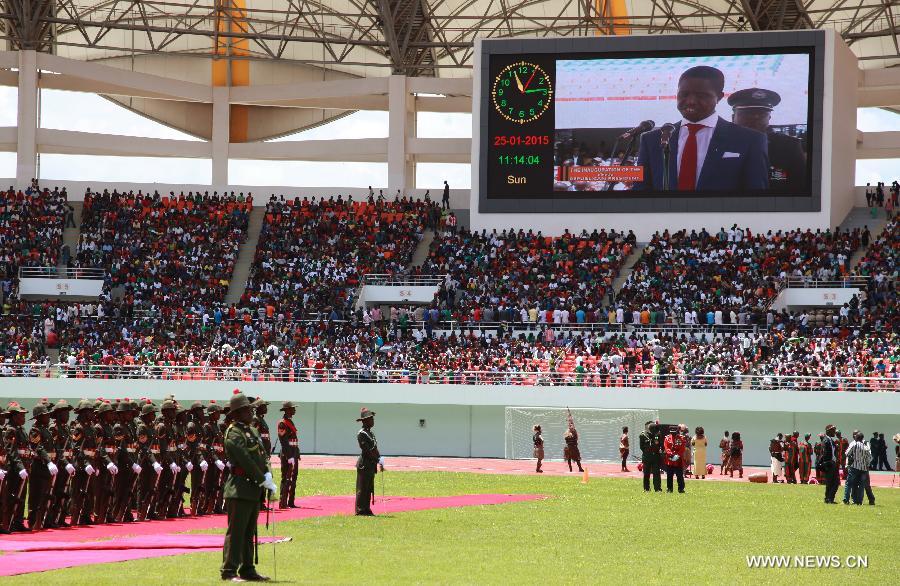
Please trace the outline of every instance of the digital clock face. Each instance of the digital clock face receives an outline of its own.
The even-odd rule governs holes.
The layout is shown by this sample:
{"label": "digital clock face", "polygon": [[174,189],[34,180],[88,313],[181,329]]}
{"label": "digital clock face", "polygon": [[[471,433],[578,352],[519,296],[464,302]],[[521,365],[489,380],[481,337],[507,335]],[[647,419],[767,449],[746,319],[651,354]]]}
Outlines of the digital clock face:
{"label": "digital clock face", "polygon": [[492,90],[492,101],[497,112],[505,119],[518,124],[525,124],[533,121],[540,117],[549,107],[552,99],[552,88],[550,78],[540,66],[525,61],[521,61],[507,66],[495,77]]}

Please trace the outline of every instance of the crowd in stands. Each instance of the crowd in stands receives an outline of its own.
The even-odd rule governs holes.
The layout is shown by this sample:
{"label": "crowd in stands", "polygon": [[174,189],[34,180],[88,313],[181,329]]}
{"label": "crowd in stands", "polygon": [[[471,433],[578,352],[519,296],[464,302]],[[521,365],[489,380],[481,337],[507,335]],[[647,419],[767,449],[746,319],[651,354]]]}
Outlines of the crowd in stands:
{"label": "crowd in stands", "polygon": [[263,307],[270,317],[276,313],[293,313],[298,307],[305,314],[345,315],[352,303],[354,294],[365,274],[398,274],[405,271],[426,229],[433,229],[440,218],[440,207],[432,201],[398,197],[392,202],[372,195],[365,201],[354,201],[352,197],[306,198],[287,199],[273,195],[266,206],[265,217],[246,290],[239,304],[244,307]]}
{"label": "crowd in stands", "polygon": [[757,234],[734,225],[726,231],[723,227],[716,233],[688,231],[655,233],[617,297],[617,305],[626,311],[665,310],[673,312],[687,323],[748,323],[747,319],[755,312],[768,306],[778,292],[778,279],[800,277],[821,280],[834,280],[849,272],[848,262],[866,236],[861,230],[845,231],[795,230]]}
{"label": "crowd in stands", "polygon": [[152,194],[108,192],[96,193],[88,189],[84,201],[80,240],[76,257],[77,265],[83,267],[101,267],[109,270],[110,288],[122,287],[125,295],[139,308],[157,307],[164,311],[172,311],[186,303],[198,301],[210,303],[224,300],[240,247],[245,240],[253,196],[188,193],[161,195],[157,192]]}
{"label": "crowd in stands", "polygon": [[462,230],[458,232],[447,232],[434,240],[427,259],[419,271],[424,274],[447,275],[446,281],[437,296],[440,309],[449,310],[454,320],[475,322],[516,321],[538,323],[589,323],[605,321],[606,313],[601,310],[612,296],[613,283],[636,241],[635,235],[603,230],[575,235],[567,231],[560,237],[545,237],[541,232],[508,230],[476,233]]}
{"label": "crowd in stands", "polygon": [[11,186],[7,191],[0,191],[0,285],[2,298],[15,294],[15,285],[20,267],[37,266],[56,266],[62,243],[67,208],[67,194],[65,190],[41,188],[34,184],[23,190],[18,190]]}
{"label": "crowd in stands", "polygon": [[[844,388],[841,377],[878,377],[896,385],[900,378],[896,282],[900,231],[896,219],[873,242],[868,231],[795,231],[758,234],[743,229],[655,234],[618,296],[612,286],[636,244],[635,234],[603,230],[547,238],[539,232],[509,230],[475,233],[448,225],[436,203],[399,196],[392,201],[376,198],[270,198],[246,289],[238,304],[224,304],[239,247],[246,237],[253,199],[231,194],[88,193],[86,197],[76,265],[109,270],[109,292],[96,302],[22,301],[11,288],[4,296],[0,333],[0,363],[32,364],[34,376],[49,369],[48,348],[60,349],[59,373],[69,376],[109,376],[109,368],[138,366],[141,372],[121,368],[120,376],[163,376],[174,366],[234,367],[234,377],[277,377],[294,380],[447,381],[606,385],[631,380],[717,386],[759,384],[760,376],[779,386],[778,376],[819,377],[823,380],[789,383],[800,388]],[[65,192],[31,190],[20,194],[6,194],[0,241],[4,262],[54,264],[65,216]],[[352,296],[366,273],[405,274],[425,230],[438,229],[425,262],[411,274],[446,276],[433,305],[428,307],[355,309]],[[792,312],[767,310],[783,277],[833,280],[847,274],[849,258],[862,246],[868,248],[857,272],[869,278],[867,287],[845,307]],[[30,237],[31,249],[11,247],[12,233]],[[650,331],[663,324],[680,324],[680,329]],[[710,336],[707,325],[726,326]]]}

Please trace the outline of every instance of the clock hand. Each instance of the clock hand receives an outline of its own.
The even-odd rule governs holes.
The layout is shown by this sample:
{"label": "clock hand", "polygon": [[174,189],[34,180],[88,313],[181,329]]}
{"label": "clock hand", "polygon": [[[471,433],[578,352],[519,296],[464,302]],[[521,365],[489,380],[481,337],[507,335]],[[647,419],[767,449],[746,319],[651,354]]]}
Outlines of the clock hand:
{"label": "clock hand", "polygon": [[519,77],[518,76],[517,72],[514,71],[514,75],[517,87],[520,92],[520,93],[524,92],[524,88],[522,83]]}
{"label": "clock hand", "polygon": [[531,75],[526,83],[524,87],[524,89],[527,89],[531,82],[537,70],[537,69],[535,66]]}
{"label": "clock hand", "polygon": [[525,93],[527,94],[532,93],[545,93],[548,91],[544,88],[536,88],[538,89],[525,90],[524,94]]}

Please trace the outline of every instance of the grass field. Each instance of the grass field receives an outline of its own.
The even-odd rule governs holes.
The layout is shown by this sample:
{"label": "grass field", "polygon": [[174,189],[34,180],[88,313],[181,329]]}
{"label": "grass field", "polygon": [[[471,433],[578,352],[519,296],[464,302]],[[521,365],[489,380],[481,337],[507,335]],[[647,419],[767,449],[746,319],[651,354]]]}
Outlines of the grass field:
{"label": "grass field", "polygon": [[[545,500],[490,506],[412,512],[372,518],[326,517],[279,524],[277,534],[293,536],[293,542],[277,545],[278,579],[284,583],[341,584],[372,583],[514,584],[599,583],[819,583],[851,580],[865,584],[896,584],[900,563],[897,555],[900,538],[900,490],[876,489],[877,507],[822,504],[823,487],[690,481],[687,494],[643,493],[638,481],[626,479],[592,479],[585,486],[578,477],[508,476],[434,472],[387,473],[387,495],[435,496],[471,493],[538,493],[548,496]],[[217,583],[221,555],[206,553],[70,569],[3,579],[8,584],[172,585]],[[861,555],[869,556],[867,569],[748,569],[747,555]],[[354,472],[319,470],[301,473],[302,494],[350,494],[354,485]],[[272,546],[261,546],[259,572],[272,575]]]}

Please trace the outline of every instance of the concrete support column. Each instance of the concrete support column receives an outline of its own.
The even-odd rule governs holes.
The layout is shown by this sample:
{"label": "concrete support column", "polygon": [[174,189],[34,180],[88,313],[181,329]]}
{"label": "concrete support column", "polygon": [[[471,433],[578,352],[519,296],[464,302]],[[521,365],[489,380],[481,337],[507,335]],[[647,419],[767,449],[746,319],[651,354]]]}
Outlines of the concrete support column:
{"label": "concrete support column", "polygon": [[404,194],[415,186],[415,165],[411,157],[407,155],[407,137],[415,135],[415,107],[414,98],[407,89],[407,77],[400,75],[391,75],[389,81],[389,128],[388,151],[388,195],[393,196],[399,188]]}
{"label": "concrete support column", "polygon": [[21,50],[18,54],[19,59],[18,70],[18,97],[16,177],[17,187],[22,188],[27,187],[30,183],[31,179],[37,177],[37,145],[36,138],[38,126],[38,102],[39,98],[37,60],[37,53],[33,50]]}
{"label": "concrete support column", "polygon": [[229,101],[230,91],[227,86],[213,87],[212,124],[212,184],[214,188],[223,189],[228,185],[228,172],[230,129],[230,106]]}

